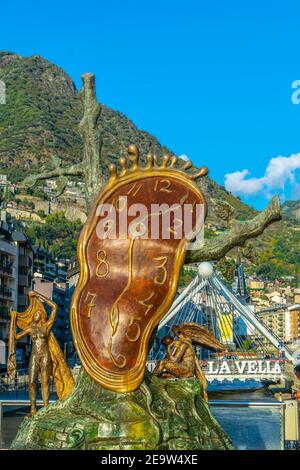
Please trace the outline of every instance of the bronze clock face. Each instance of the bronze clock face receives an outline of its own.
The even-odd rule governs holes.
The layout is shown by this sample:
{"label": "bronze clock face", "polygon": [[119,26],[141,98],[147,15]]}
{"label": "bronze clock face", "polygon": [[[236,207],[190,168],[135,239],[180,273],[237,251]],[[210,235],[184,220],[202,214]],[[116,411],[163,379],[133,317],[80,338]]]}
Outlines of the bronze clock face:
{"label": "bronze clock face", "polygon": [[[203,196],[195,184],[183,173],[175,170],[163,169],[142,170],[138,168],[126,176],[115,179],[100,195],[81,234],[78,251],[81,271],[80,279],[73,296],[71,314],[74,338],[78,353],[84,366],[89,374],[103,386],[115,391],[126,392],[136,389],[143,379],[151,334],[171,305],[176,292],[178,279],[185,255],[188,242],[184,235],[185,229],[185,219],[179,217],[179,213],[168,209],[185,205],[191,213],[191,224],[195,229],[197,204],[204,211],[205,204]],[[103,227],[109,211],[102,215],[99,211],[99,205],[107,204],[114,216],[114,225],[110,225],[105,237],[99,237],[99,232],[103,233]],[[163,224],[163,213],[165,217],[165,228]],[[157,210],[157,206],[163,207],[161,211]],[[139,210],[143,206],[144,212]]]}

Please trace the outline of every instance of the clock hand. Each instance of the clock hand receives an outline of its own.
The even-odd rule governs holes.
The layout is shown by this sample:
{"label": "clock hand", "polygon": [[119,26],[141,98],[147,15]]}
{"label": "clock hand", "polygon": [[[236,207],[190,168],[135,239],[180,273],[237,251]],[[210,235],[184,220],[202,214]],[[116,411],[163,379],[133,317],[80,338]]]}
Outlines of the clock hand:
{"label": "clock hand", "polygon": [[125,355],[118,355],[117,359],[121,359],[121,363],[116,360],[112,352],[112,343],[113,337],[117,330],[119,322],[119,314],[118,303],[124,294],[129,288],[132,281],[132,261],[133,249],[135,238],[131,238],[128,251],[128,279],[127,284],[114,303],[111,309],[109,316],[110,323],[112,330],[111,336],[109,340],[108,349],[109,354],[112,361],[117,367],[121,368],[125,367],[127,361]]}

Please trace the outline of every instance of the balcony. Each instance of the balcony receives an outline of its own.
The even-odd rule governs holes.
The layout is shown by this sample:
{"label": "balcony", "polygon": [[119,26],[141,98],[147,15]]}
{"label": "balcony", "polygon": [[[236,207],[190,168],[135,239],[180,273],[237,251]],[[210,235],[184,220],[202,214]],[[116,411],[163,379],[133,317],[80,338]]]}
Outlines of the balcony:
{"label": "balcony", "polygon": [[0,298],[11,299],[12,299],[13,295],[13,290],[5,286],[0,286]]}
{"label": "balcony", "polygon": [[0,275],[9,276],[7,277],[12,277],[13,275],[13,268],[12,263],[6,263],[0,262]]}

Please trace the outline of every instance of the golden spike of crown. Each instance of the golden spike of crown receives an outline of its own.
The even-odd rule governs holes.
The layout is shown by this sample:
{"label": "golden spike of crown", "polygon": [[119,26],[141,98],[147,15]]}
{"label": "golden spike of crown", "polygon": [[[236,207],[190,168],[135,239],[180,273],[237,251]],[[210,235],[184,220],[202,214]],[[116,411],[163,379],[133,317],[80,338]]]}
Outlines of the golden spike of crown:
{"label": "golden spike of crown", "polygon": [[[156,155],[148,154],[146,160],[146,165],[142,167],[139,164],[139,150],[137,146],[132,144],[128,148],[128,160],[123,155],[119,158],[120,170],[119,175],[115,164],[109,164],[110,182],[134,172],[139,171],[145,171],[158,170],[184,173],[186,177],[192,180],[195,180],[208,174],[208,168],[204,166],[202,167],[194,174],[185,172],[193,167],[192,161],[188,160],[180,168],[174,168],[178,160],[176,156],[171,157],[167,154],[162,157],[161,165],[158,165],[158,160]],[[131,166],[130,169],[127,164],[129,159]]]}

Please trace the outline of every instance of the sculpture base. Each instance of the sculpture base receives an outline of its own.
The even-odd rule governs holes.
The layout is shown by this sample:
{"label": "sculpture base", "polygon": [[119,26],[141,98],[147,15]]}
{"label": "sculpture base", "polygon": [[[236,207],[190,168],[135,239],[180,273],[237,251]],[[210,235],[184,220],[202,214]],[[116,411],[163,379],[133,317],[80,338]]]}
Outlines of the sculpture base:
{"label": "sculpture base", "polygon": [[156,377],[147,372],[143,382],[139,389],[130,393],[114,393],[103,388],[90,378],[82,368],[73,392],[68,398],[43,408],[33,418],[25,418],[10,449],[56,450],[61,449],[122,450],[145,449],[178,450],[192,450],[233,449],[230,439],[212,416],[208,407],[202,396],[202,386],[197,378],[167,380]]}

